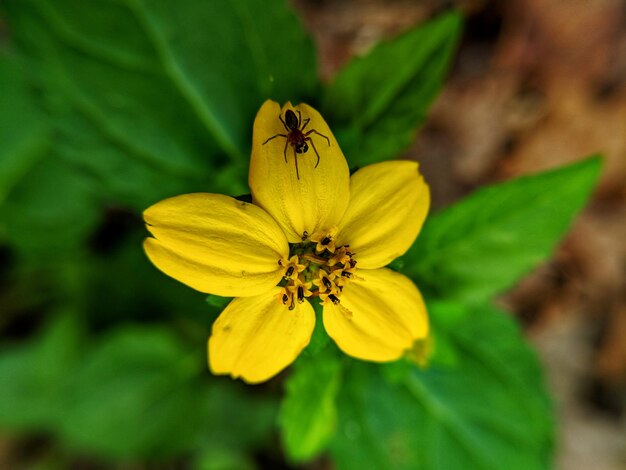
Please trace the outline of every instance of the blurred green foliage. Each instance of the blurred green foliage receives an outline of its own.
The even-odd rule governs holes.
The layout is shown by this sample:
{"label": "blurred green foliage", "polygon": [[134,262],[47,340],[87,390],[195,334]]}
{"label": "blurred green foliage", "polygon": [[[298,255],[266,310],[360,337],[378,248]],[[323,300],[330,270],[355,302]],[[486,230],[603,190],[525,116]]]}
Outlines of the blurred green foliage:
{"label": "blurred green foliage", "polygon": [[13,188],[45,152],[47,142],[46,127],[42,114],[29,94],[28,86],[19,70],[17,62],[6,57],[0,63],[0,82],[2,86],[2,92],[0,96],[0,109],[4,111],[0,113],[0,160],[0,203],[3,203]]}
{"label": "blurred green foliage", "polygon": [[167,326],[126,325],[110,330],[96,338],[86,333],[74,314],[56,312],[56,317],[38,336],[18,347],[3,350],[0,356],[0,425],[16,430],[57,433],[68,448],[109,458],[157,460],[202,451],[237,455],[267,440],[276,414],[276,398],[271,396],[251,396],[242,391],[243,387],[223,380],[209,383],[204,376],[205,365],[204,346],[191,341],[183,344]]}
{"label": "blurred green foliage", "polygon": [[284,378],[254,388],[210,375],[206,369],[205,346],[211,323],[229,299],[202,296],[159,273],[143,256],[141,210],[167,196],[196,191],[244,195],[252,122],[263,100],[306,102],[323,109],[352,167],[397,157],[409,144],[441,86],[460,31],[461,18],[451,11],[351,61],[327,87],[318,82],[314,45],[284,1],[50,0],[3,0],[0,10],[11,34],[0,51],[0,383],[0,430],[20,436],[47,435],[51,468],[67,468],[78,454],[104,462],[163,462],[201,469],[241,469],[304,462],[325,454],[340,468],[548,469],[553,438],[551,411],[538,363],[509,317],[489,306],[489,300],[547,257],[587,198],[600,171],[597,158],[559,170],[485,189],[429,219],[415,246],[394,265],[423,287],[432,317],[434,355],[429,368],[423,370],[406,361],[378,367],[341,356],[318,322],[311,344]]}

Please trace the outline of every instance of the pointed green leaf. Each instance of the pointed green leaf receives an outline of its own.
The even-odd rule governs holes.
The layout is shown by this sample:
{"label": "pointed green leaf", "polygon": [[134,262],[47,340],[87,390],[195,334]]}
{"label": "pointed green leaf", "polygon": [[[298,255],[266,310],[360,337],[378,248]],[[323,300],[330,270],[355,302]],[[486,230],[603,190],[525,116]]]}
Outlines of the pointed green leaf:
{"label": "pointed green leaf", "polygon": [[418,126],[423,122],[431,103],[439,91],[460,31],[461,19],[457,13],[450,13],[437,18],[390,41],[379,44],[364,57],[355,59],[342,69],[331,85],[326,90],[323,100],[323,112],[332,124],[351,166],[361,166],[395,157],[410,145]]}
{"label": "pointed green leaf", "polygon": [[562,168],[515,180],[479,190],[468,198],[428,218],[424,227],[415,244],[404,257],[405,272],[415,279],[421,288],[439,297],[475,301],[485,300],[512,286],[522,276],[547,259],[587,201],[600,173],[602,159],[595,157]]}

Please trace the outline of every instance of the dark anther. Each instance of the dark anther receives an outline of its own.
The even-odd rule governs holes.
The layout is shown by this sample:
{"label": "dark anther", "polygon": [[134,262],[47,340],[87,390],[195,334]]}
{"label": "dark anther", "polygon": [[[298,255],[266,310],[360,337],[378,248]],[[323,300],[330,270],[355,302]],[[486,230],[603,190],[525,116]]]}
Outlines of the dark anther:
{"label": "dark anther", "polygon": [[336,305],[340,303],[339,297],[338,299],[334,294],[330,294],[328,298],[332,301],[332,303]]}
{"label": "dark anther", "polygon": [[303,242],[304,241],[308,238],[309,235],[307,231],[304,231],[301,238]]}
{"label": "dark anther", "polygon": [[328,278],[326,277],[322,277],[322,282],[327,289],[330,289],[332,285]]}
{"label": "dark anther", "polygon": [[289,277],[293,274],[294,270],[294,268],[293,266],[289,266],[286,272],[285,277]]}
{"label": "dark anther", "polygon": [[286,305],[289,299],[288,295],[287,294],[283,294],[282,299],[282,303]]}
{"label": "dark anther", "polygon": [[304,290],[302,286],[299,286],[297,292],[297,298],[299,303],[302,303],[304,300]]}
{"label": "dark anther", "polygon": [[326,245],[327,245],[331,242],[331,238],[327,237],[325,237],[321,242],[321,244],[325,246]]}
{"label": "dark anther", "polygon": [[352,274],[351,272],[347,271],[342,271],[342,274],[341,272],[342,277],[351,278]]}
{"label": "dark anther", "polygon": [[356,260],[351,259],[349,262],[350,267],[353,268],[356,266]]}

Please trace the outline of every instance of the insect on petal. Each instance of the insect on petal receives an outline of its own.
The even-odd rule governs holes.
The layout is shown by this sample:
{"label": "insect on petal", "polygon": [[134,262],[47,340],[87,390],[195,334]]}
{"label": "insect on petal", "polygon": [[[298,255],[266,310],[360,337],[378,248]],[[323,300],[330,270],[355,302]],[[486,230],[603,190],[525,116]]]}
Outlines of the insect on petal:
{"label": "insect on petal", "polygon": [[[272,215],[283,229],[290,243],[300,242],[304,233],[311,234],[321,229],[326,229],[338,223],[345,211],[349,200],[349,169],[344,156],[328,125],[317,111],[305,104],[294,106],[288,103],[281,109],[277,103],[268,100],[261,107],[254,122],[252,151],[249,176],[249,183],[254,201]],[[297,116],[298,129],[295,135],[286,122],[287,111],[291,111],[290,119]],[[298,154],[296,150],[301,140],[292,139],[305,139],[306,150]]]}

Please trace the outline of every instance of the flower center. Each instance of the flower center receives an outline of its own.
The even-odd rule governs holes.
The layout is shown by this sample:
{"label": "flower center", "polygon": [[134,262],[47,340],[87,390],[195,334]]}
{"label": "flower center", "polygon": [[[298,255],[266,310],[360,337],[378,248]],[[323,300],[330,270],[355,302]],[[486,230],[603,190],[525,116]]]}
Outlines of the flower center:
{"label": "flower center", "polygon": [[279,260],[279,265],[284,268],[283,278],[279,284],[282,288],[278,297],[280,302],[291,310],[295,307],[296,302],[301,303],[308,297],[319,297],[323,304],[331,303],[338,306],[343,289],[354,277],[354,271],[357,263],[349,245],[336,246],[335,241],[337,229],[332,229],[318,232],[310,236],[305,232],[302,243],[290,244],[289,258]]}

